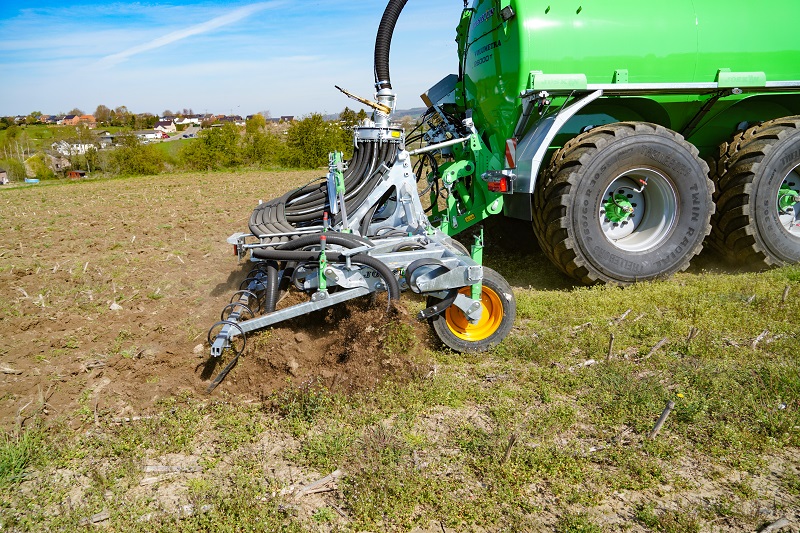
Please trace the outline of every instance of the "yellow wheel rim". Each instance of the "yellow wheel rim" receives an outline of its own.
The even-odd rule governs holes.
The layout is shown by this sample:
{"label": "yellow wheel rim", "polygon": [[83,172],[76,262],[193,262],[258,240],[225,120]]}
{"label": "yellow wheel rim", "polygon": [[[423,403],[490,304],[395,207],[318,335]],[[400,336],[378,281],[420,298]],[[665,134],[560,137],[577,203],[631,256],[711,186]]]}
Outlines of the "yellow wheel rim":
{"label": "yellow wheel rim", "polygon": [[[502,300],[496,292],[484,285],[481,294],[482,314],[478,324],[471,324],[462,311],[455,306],[448,307],[445,312],[445,318],[449,329],[455,336],[465,341],[474,342],[486,339],[496,332],[500,326],[504,315]],[[463,287],[459,292],[469,297],[471,296],[471,287]]]}

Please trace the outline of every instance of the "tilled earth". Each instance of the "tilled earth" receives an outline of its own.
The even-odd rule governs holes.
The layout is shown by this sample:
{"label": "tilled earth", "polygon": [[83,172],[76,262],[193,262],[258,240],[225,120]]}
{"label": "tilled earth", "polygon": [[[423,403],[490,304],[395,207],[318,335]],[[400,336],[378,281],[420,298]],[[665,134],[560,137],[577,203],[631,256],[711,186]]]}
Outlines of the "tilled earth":
{"label": "tilled earth", "polygon": [[[77,409],[101,409],[120,417],[142,415],[160,399],[180,393],[205,394],[207,386],[227,361],[210,359],[205,335],[250,269],[247,264],[238,264],[226,239],[232,232],[247,231],[247,220],[258,199],[269,199],[318,177],[318,172],[183,174],[158,177],[48,184],[0,189],[0,427],[8,427],[34,414],[66,418]],[[248,399],[263,399],[281,387],[314,381],[332,389],[371,388],[384,376],[418,372],[409,359],[386,356],[381,348],[400,324],[414,322],[400,310],[387,319],[385,307],[358,302],[343,309],[318,312],[251,338],[245,355],[213,394],[232,394]],[[425,332],[425,327],[413,326],[413,331]]]}

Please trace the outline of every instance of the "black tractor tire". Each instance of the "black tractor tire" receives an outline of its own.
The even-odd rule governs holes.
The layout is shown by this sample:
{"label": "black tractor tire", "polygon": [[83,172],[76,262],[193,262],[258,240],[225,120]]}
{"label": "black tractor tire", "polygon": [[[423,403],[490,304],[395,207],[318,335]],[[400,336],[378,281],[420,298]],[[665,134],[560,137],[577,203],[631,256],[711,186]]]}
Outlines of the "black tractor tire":
{"label": "black tractor tire", "polygon": [[710,246],[732,263],[749,270],[798,263],[800,259],[800,217],[794,214],[796,209],[800,215],[800,205],[784,209],[779,206],[781,186],[787,187],[800,194],[800,116],[791,116],[762,123],[736,134],[731,141],[722,145],[712,175],[716,188],[714,198],[717,208],[712,220],[712,230],[709,240]]}
{"label": "black tractor tire", "polygon": [[[450,306],[443,312],[430,320],[434,331],[444,345],[455,351],[472,353],[488,351],[502,341],[512,329],[516,315],[516,302],[511,288],[507,281],[494,270],[484,266],[481,299],[483,307],[483,314],[478,324],[473,325],[468,323],[462,311],[455,306]],[[469,297],[472,287],[464,287],[459,291]],[[436,301],[429,298],[428,306],[434,305]]]}
{"label": "black tractor tire", "polygon": [[[538,182],[533,200],[533,229],[545,254],[566,274],[585,284],[602,282],[625,286],[635,282],[667,277],[688,267],[691,259],[702,250],[704,237],[710,232],[710,218],[714,208],[712,197],[713,184],[708,177],[708,166],[698,155],[698,150],[679,134],[659,125],[641,122],[621,122],[598,127],[575,137],[554,153],[551,163]],[[604,209],[612,197],[624,192],[632,199],[630,219],[610,220]]]}

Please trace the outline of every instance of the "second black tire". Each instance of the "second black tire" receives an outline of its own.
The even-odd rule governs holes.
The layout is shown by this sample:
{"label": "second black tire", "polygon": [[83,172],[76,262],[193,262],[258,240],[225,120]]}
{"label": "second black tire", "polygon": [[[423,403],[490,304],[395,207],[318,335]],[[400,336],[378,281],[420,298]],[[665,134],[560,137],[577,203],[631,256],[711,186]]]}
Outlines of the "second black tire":
{"label": "second black tire", "polygon": [[716,198],[717,210],[713,219],[713,230],[709,240],[714,248],[736,265],[754,269],[800,262],[800,116],[792,116],[766,122],[738,133],[731,141],[722,145],[713,178],[717,186]]}

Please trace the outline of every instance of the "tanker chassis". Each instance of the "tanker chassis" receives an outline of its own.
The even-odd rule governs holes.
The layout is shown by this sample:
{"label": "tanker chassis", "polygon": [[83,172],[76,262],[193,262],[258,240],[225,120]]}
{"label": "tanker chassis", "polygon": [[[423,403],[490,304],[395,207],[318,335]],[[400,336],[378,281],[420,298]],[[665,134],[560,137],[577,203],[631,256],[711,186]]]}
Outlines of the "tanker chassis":
{"label": "tanker chassis", "polygon": [[[240,259],[249,256],[255,266],[208,335],[213,357],[229,348],[241,355],[248,332],[371,293],[384,292],[391,301],[406,289],[423,295],[428,303],[419,318],[428,320],[445,346],[462,351],[485,351],[498,343],[511,331],[516,304],[509,284],[497,273],[482,266],[482,233],[469,250],[452,237],[497,214],[531,221],[539,244],[555,265],[580,282],[625,284],[665,277],[685,268],[706,242],[740,266],[755,267],[796,263],[800,256],[800,48],[793,36],[800,5],[778,0],[676,0],[671,2],[508,0],[466,0],[457,30],[458,68],[421,96],[428,107],[420,128],[408,134],[390,120],[397,104],[388,69],[392,33],[407,0],[389,0],[379,27],[375,47],[376,102],[345,93],[374,108],[373,118],[355,128],[353,157],[345,162],[339,152],[330,155],[328,177],[258,206],[250,217],[249,231],[228,237]],[[306,293],[308,301],[280,309],[278,300],[287,289]],[[235,364],[236,357],[211,387]]]}

